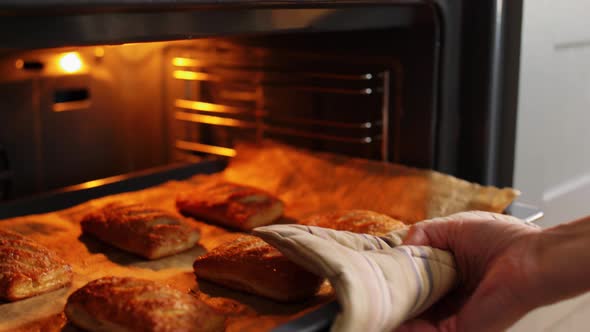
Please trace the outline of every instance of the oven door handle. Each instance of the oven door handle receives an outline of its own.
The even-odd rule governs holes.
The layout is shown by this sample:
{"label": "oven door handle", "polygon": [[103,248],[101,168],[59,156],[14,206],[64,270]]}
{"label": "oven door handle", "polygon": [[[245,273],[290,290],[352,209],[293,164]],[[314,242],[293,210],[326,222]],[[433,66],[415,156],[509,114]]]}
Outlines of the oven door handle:
{"label": "oven door handle", "polygon": [[533,205],[518,201],[514,201],[506,210],[506,213],[513,216],[530,223],[535,223],[543,217],[544,215],[543,211],[539,208]]}

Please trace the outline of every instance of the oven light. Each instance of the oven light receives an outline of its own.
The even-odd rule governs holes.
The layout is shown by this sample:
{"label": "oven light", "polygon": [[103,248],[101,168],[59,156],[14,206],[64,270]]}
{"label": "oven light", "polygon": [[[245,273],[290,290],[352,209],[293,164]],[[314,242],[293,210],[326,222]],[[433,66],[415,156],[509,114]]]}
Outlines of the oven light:
{"label": "oven light", "polygon": [[108,183],[109,182],[104,179],[97,179],[99,180],[94,180],[83,183],[78,185],[77,187],[78,187],[81,189],[88,189],[96,187],[101,186]]}
{"label": "oven light", "polygon": [[173,73],[173,77],[177,79],[186,80],[192,80],[199,81],[210,80],[211,76],[210,75],[206,73],[189,71],[179,70],[175,70]]}
{"label": "oven light", "polygon": [[83,67],[83,63],[79,53],[75,52],[70,52],[62,55],[59,60],[59,65],[62,70],[67,73],[75,73],[80,71]]}
{"label": "oven light", "polygon": [[172,63],[174,66],[181,67],[193,67],[201,65],[199,64],[201,63],[197,60],[189,58],[175,57],[174,59],[173,57]]}

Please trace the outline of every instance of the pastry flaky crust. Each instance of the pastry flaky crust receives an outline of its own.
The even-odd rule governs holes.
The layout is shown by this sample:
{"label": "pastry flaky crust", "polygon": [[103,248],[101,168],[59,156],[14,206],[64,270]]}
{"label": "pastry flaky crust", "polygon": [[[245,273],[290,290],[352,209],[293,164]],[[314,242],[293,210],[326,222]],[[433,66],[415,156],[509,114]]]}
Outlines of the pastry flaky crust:
{"label": "pastry flaky crust", "polygon": [[233,241],[222,245],[195,260],[193,267],[197,277],[223,285],[230,288],[266,297],[281,302],[299,301],[312,296],[318,291],[323,279],[303,269],[285,257],[276,249],[257,237],[248,235],[244,235]]}
{"label": "pastry flaky crust", "polygon": [[34,296],[63,287],[71,283],[72,277],[72,270],[70,266],[53,252],[42,246],[16,233],[0,230],[0,298],[4,300],[14,301]]}
{"label": "pastry flaky crust", "polygon": [[160,331],[200,331],[204,332],[217,331],[224,331],[224,317],[193,296],[167,286],[148,280],[133,278],[105,277],[90,282],[70,295],[65,308],[67,318],[76,325],[88,331]]}
{"label": "pastry flaky crust", "polygon": [[363,233],[378,236],[383,236],[394,230],[407,227],[404,223],[400,221],[376,212],[365,210],[343,210],[334,212],[326,213],[315,215],[301,221],[300,224],[311,226],[315,226],[359,233]]}
{"label": "pastry flaky crust", "polygon": [[270,224],[282,216],[284,205],[279,199],[264,191],[256,188],[232,183],[215,181],[199,185],[192,191],[180,194],[177,198],[176,203],[178,208],[182,213],[230,227],[242,230],[250,230],[256,227]]}
{"label": "pastry flaky crust", "polygon": [[148,207],[142,204],[115,202],[85,216],[81,223],[83,232],[94,235],[101,240],[121,249],[140,255],[149,259],[154,259],[175,254],[194,247],[200,237],[199,230],[180,217],[158,209]]}

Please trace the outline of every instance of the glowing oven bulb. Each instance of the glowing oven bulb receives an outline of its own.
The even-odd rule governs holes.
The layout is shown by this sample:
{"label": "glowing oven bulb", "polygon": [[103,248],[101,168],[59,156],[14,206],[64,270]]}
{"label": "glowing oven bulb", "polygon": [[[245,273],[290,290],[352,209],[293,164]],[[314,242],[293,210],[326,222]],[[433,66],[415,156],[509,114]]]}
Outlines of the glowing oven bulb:
{"label": "glowing oven bulb", "polygon": [[71,53],[66,53],[62,55],[59,61],[59,65],[62,70],[67,73],[74,73],[80,71],[83,65],[82,61],[79,54],[76,52],[69,52]]}

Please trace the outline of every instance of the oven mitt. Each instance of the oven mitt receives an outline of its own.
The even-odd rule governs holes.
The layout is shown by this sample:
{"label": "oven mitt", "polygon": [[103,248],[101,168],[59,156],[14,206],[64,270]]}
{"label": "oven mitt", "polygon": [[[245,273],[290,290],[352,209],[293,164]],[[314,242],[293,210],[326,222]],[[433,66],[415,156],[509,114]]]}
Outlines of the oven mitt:
{"label": "oven mitt", "polygon": [[405,228],[381,237],[302,225],[273,225],[254,229],[254,233],[276,248],[295,263],[308,270],[329,280],[334,290],[341,309],[332,326],[331,331],[387,331],[391,331],[403,322],[420,314],[448,292],[454,286],[457,276],[454,259],[449,252],[429,247],[400,245],[407,232]]}

